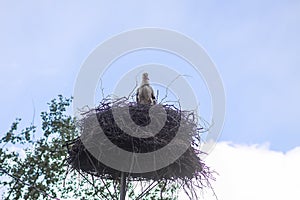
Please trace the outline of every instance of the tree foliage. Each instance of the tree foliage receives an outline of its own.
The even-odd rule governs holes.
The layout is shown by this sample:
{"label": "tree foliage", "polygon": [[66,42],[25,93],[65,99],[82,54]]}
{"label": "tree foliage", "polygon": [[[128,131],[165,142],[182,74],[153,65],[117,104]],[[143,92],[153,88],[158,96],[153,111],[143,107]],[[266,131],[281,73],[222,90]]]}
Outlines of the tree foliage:
{"label": "tree foliage", "polygon": [[[33,124],[19,131],[19,127],[21,119],[17,119],[13,122],[9,131],[1,136],[0,143],[0,177],[0,186],[6,190],[2,195],[2,199],[30,199],[34,200],[41,199],[110,199],[117,198],[118,194],[118,186],[116,182],[110,181],[103,182],[99,179],[94,180],[93,177],[83,178],[76,171],[70,172],[66,163],[67,153],[67,149],[63,146],[68,141],[75,139],[79,134],[75,125],[75,119],[71,116],[67,114],[67,109],[73,100],[59,95],[58,98],[54,99],[49,103],[49,110],[41,113],[41,125],[40,129]],[[176,188],[174,185],[164,184],[163,182],[142,198],[151,200],[162,199],[168,200],[177,199],[175,194]],[[135,191],[133,183],[128,184],[128,194],[131,199],[135,199],[138,195]],[[113,188],[117,188],[113,193],[108,190]]]}

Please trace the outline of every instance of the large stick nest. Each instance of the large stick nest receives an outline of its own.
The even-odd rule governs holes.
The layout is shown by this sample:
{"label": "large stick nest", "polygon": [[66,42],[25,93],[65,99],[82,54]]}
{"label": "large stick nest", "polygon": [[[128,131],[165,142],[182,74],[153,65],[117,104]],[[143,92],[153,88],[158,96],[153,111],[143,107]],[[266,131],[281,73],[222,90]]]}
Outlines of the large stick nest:
{"label": "large stick nest", "polygon": [[[93,139],[94,135],[98,133],[100,127],[106,136],[106,139],[111,141],[112,143],[125,150],[131,152],[143,153],[155,151],[169,144],[171,140],[175,138],[180,126],[190,140],[190,144],[186,151],[174,162],[168,166],[155,171],[143,173],[131,173],[127,175],[129,180],[177,180],[179,179],[183,181],[195,179],[200,181],[209,179],[212,177],[209,169],[199,157],[203,152],[199,151],[200,138],[200,134],[203,130],[203,127],[199,127],[198,119],[193,112],[182,111],[173,105],[162,105],[167,115],[167,117],[162,129],[153,137],[144,138],[134,137],[125,133],[117,124],[112,111],[113,107],[123,108],[125,104],[129,109],[129,113],[132,120],[139,126],[145,126],[151,123],[149,112],[151,106],[145,105],[139,105],[126,99],[119,99],[113,102],[109,100],[102,101],[98,107],[87,112],[83,113],[83,117],[79,122],[81,133],[81,137],[67,144],[69,152],[68,162],[73,169],[80,170],[89,174],[103,178],[117,180],[120,178],[120,171],[107,166],[99,161],[87,150],[85,142],[82,142],[82,136]],[[152,118],[159,126],[160,120]],[[125,113],[127,109],[123,109]],[[102,143],[105,144],[105,139]]]}

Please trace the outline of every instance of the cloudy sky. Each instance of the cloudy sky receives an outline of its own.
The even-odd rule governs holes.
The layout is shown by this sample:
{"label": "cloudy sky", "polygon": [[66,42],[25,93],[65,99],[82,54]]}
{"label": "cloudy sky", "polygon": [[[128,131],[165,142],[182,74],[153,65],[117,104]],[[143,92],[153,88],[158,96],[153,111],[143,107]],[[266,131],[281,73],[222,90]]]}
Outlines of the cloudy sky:
{"label": "cloudy sky", "polygon": [[[299,172],[296,170],[300,162],[300,137],[298,123],[300,116],[300,67],[300,58],[297,54],[300,50],[300,1],[273,1],[197,1],[112,1],[108,2],[98,1],[75,2],[71,1],[28,1],[24,2],[8,1],[0,1],[0,89],[1,93],[0,132],[4,133],[16,117],[21,117],[25,125],[31,123],[33,119],[38,123],[37,114],[47,109],[46,102],[60,94],[72,96],[76,78],[84,61],[97,46],[112,36],[125,31],[145,27],[158,27],[177,31],[191,38],[203,47],[215,64],[223,81],[226,97],[226,117],[224,127],[218,144],[207,160],[219,173],[215,186],[219,199],[229,200],[266,199],[297,199],[300,195],[295,186],[300,184]],[[134,66],[150,63],[161,63],[191,77],[190,81],[194,91],[199,91],[192,71],[179,59],[161,52],[145,52],[127,57],[125,56],[108,71],[102,83],[107,93],[112,89],[113,82],[120,79],[128,68],[119,68],[124,63]],[[201,99],[200,107],[205,107],[207,100],[205,93]]]}

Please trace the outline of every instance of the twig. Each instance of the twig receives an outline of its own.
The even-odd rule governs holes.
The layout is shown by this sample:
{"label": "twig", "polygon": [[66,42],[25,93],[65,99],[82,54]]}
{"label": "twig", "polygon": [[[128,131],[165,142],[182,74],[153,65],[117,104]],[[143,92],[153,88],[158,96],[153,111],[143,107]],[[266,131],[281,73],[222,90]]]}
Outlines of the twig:
{"label": "twig", "polygon": [[[14,179],[18,182],[20,182],[25,185],[31,188],[33,188],[37,191],[42,193],[46,196],[51,198],[52,199],[58,200],[60,199],[53,196],[38,188],[34,185],[27,183],[19,178],[9,173],[9,172],[2,168],[0,168],[0,172],[1,171],[7,175]],[[9,195],[10,197],[10,194]]]}
{"label": "twig", "polygon": [[183,76],[190,77],[189,75],[179,75],[177,76],[168,84],[166,88],[165,95],[161,101],[159,102],[162,103],[168,96],[169,87],[180,77],[185,77]]}
{"label": "twig", "polygon": [[[139,200],[140,199],[148,193],[155,187],[159,184],[159,180],[158,182],[154,181],[138,196],[135,200]],[[157,184],[154,184],[155,183]]]}

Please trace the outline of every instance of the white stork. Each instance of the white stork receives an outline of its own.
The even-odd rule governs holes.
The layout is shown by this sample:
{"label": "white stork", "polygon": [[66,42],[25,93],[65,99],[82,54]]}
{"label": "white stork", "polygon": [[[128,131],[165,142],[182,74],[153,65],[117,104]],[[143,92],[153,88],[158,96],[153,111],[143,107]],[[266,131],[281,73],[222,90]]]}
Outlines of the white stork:
{"label": "white stork", "polygon": [[137,89],[136,100],[138,104],[151,105],[155,105],[156,103],[156,101],[153,89],[150,85],[149,82],[148,73],[143,73],[142,77],[142,81],[140,87]]}

